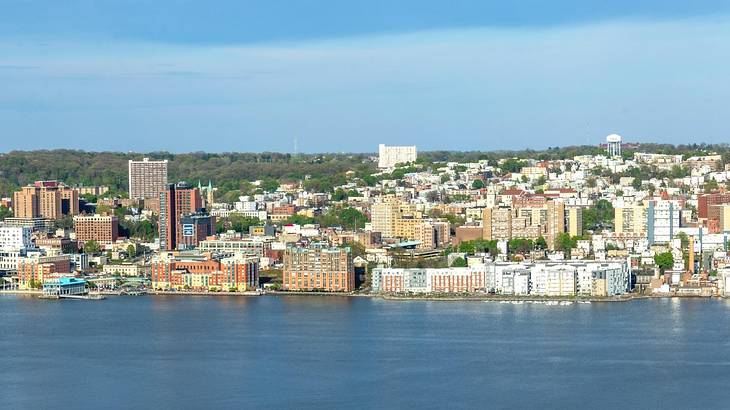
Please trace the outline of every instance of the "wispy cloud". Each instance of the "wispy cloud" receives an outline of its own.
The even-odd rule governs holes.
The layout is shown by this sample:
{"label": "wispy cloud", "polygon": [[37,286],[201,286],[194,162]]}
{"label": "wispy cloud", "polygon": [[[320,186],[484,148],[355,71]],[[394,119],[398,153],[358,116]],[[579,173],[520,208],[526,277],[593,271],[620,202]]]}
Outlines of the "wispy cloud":
{"label": "wispy cloud", "polygon": [[418,32],[260,46],[175,46],[145,43],[116,43],[111,47],[77,44],[51,45],[52,53],[14,52],[14,45],[0,43],[0,51],[7,66],[35,67],[27,72],[7,70],[0,72],[7,80],[0,101],[0,133],[31,132],[40,145],[54,136],[94,137],[102,132],[118,145],[107,148],[258,150],[286,150],[295,134],[308,150],[369,151],[378,140],[419,144],[422,148],[479,149],[523,148],[597,141],[604,133],[621,132],[629,138],[681,142],[691,135],[710,142],[725,137],[726,99],[730,92],[730,74],[724,69],[730,61],[730,26],[725,16],[663,22],[617,21],[599,24],[553,28],[470,29]]}

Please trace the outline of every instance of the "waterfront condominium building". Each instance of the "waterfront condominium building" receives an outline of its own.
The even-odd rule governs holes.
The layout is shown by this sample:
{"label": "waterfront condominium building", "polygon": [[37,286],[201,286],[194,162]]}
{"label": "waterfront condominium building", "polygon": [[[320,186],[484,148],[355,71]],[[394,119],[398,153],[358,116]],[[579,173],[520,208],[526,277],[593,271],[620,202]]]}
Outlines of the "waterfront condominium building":
{"label": "waterfront condominium building", "polygon": [[163,252],[152,259],[150,268],[152,288],[164,290],[186,290],[203,291],[207,290],[240,291],[249,291],[257,289],[259,285],[259,258],[240,254],[222,257],[210,253],[190,252]]}
{"label": "waterfront condominium building", "polygon": [[313,244],[307,247],[289,247],[284,251],[283,290],[302,291],[313,291],[311,290],[349,292],[355,289],[355,278],[352,255],[349,248],[330,248],[320,244]]}
{"label": "waterfront condominium building", "polygon": [[477,264],[467,267],[433,268],[373,268],[371,279],[373,292],[396,293],[408,292],[413,293],[459,293],[485,291],[485,282],[486,266],[482,264]]}
{"label": "waterfront condominium building", "polygon": [[159,228],[160,250],[176,250],[178,247],[178,243],[182,243],[181,238],[189,232],[183,231],[182,222],[181,220],[183,216],[202,212],[202,200],[199,190],[182,181],[177,184],[168,184],[159,194],[160,211],[159,220]]}
{"label": "waterfront condominium building", "polygon": [[128,183],[129,181],[129,199],[140,199],[157,198],[160,192],[165,190],[167,183],[167,172],[168,160],[162,160],[156,161],[145,158],[141,161],[129,160]]}
{"label": "waterfront condominium building", "polygon": [[56,181],[37,181],[32,185],[22,187],[20,191],[13,192],[13,204],[14,214],[16,218],[38,218],[59,219],[64,216],[75,215],[79,214],[79,200],[78,191]]}
{"label": "waterfront condominium building", "polygon": [[38,254],[19,258],[17,270],[18,274],[18,281],[20,289],[29,289],[33,283],[42,283],[47,280],[59,276],[56,274],[66,274],[71,272],[71,255],[65,254],[50,256],[46,256]]}
{"label": "waterfront condominium building", "polygon": [[114,216],[90,215],[74,216],[74,229],[77,241],[84,243],[91,240],[95,241],[102,245],[113,244],[118,239],[118,218]]}
{"label": "waterfront condominium building", "polygon": [[379,155],[378,168],[391,168],[400,163],[416,162],[417,154],[416,146],[387,146],[384,144],[379,144]]}

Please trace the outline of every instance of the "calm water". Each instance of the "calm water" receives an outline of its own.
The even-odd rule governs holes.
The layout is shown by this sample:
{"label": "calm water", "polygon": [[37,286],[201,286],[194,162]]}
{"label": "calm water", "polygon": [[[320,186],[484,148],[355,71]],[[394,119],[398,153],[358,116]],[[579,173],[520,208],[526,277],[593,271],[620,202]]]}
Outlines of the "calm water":
{"label": "calm water", "polygon": [[730,302],[701,300],[657,300],[562,307],[471,302],[385,301],[365,298],[311,297],[208,298],[204,297],[120,297],[99,301],[43,301],[26,297],[0,296],[0,408],[390,408],[559,408],[572,407],[595,408],[730,408]]}

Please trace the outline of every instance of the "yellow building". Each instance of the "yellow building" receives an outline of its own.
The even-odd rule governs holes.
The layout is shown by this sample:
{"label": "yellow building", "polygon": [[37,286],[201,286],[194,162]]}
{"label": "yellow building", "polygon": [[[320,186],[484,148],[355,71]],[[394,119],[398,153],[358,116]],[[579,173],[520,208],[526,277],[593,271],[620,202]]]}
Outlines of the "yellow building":
{"label": "yellow building", "polygon": [[634,234],[645,235],[647,232],[647,211],[645,205],[629,205],[627,206],[618,206],[614,208],[614,231],[618,234],[630,233]]}
{"label": "yellow building", "polygon": [[710,208],[716,208],[711,210],[714,214],[716,211],[718,222],[719,220],[718,232],[723,232],[730,231],[730,205],[726,204],[720,205],[711,205]]}
{"label": "yellow building", "polygon": [[566,229],[568,233],[572,236],[582,236],[582,208],[578,207],[569,207],[565,209],[566,215]]}
{"label": "yellow building", "polygon": [[[566,213],[565,204],[561,201],[550,200],[541,204],[532,204],[528,206],[520,206],[485,208],[483,212],[483,238],[487,240],[507,240],[515,238],[522,238],[535,240],[541,236],[545,238],[549,249],[554,249],[555,239],[558,234],[566,232],[566,225],[570,230],[570,213]],[[573,227],[575,232],[580,232],[579,227],[582,223],[580,210],[573,212]]]}

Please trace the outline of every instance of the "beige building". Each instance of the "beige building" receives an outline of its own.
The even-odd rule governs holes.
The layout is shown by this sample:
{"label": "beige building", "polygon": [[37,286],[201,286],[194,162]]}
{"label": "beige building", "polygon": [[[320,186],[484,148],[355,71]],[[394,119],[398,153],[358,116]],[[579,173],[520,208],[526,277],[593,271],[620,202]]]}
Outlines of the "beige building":
{"label": "beige building", "polygon": [[483,238],[487,240],[495,240],[510,239],[512,236],[512,209],[508,207],[499,207],[495,208],[485,208],[483,211]]}
{"label": "beige building", "polygon": [[719,224],[718,228],[720,232],[725,232],[730,231],[730,204],[725,204],[721,205],[712,205],[710,206],[712,213],[716,212],[718,216]]}
{"label": "beige building", "polygon": [[149,266],[145,266],[131,263],[125,263],[121,264],[107,264],[103,266],[103,273],[106,275],[115,275],[133,277],[148,276],[150,272]]}
{"label": "beige building", "polygon": [[294,247],[287,248],[284,253],[284,263],[282,284],[284,290],[298,290],[310,291],[315,290],[349,292],[355,290],[355,278],[352,254],[349,248],[328,248],[317,245],[312,245],[306,248]]}
{"label": "beige building", "polygon": [[167,183],[167,174],[168,160],[156,161],[145,158],[141,161],[129,160],[128,168],[129,196],[130,199],[138,199],[157,198],[161,192],[165,190]]}
{"label": "beige building", "polygon": [[[385,197],[379,202],[374,203],[371,208],[371,224],[373,230],[381,233],[383,237],[396,237],[401,236],[398,231],[404,229],[410,229],[406,227],[398,226],[398,222],[405,217],[418,218],[422,216],[416,212],[414,205],[406,203],[395,197]],[[401,222],[406,225],[411,222]]]}
{"label": "beige building", "polygon": [[583,232],[582,231],[582,207],[568,207],[565,209],[566,219],[566,231],[572,236],[581,236]]}
{"label": "beige building", "polygon": [[637,205],[632,205],[618,206],[614,207],[614,231],[618,234],[630,233],[640,235],[647,235],[647,208],[642,204]]}
{"label": "beige building", "polygon": [[430,249],[447,245],[450,239],[450,225],[447,221],[426,219],[423,214],[416,209],[415,205],[407,203],[395,197],[386,197],[371,206],[371,220],[372,230],[381,233],[382,237],[391,238],[399,238],[420,241],[419,247]]}
{"label": "beige building", "polygon": [[79,214],[79,192],[56,181],[37,181],[32,185],[22,187],[20,191],[13,192],[13,204],[14,214],[16,218],[38,218],[59,219],[65,216]]}
{"label": "beige building", "polygon": [[[568,231],[571,226],[570,212],[566,212],[566,207],[562,201],[551,200],[538,205],[485,208],[483,212],[483,238],[487,240],[507,240],[515,238],[534,239],[544,237],[550,249],[554,249],[555,239],[558,234]],[[582,224],[580,211],[573,211],[573,223],[575,232],[581,231],[577,228]]]}

